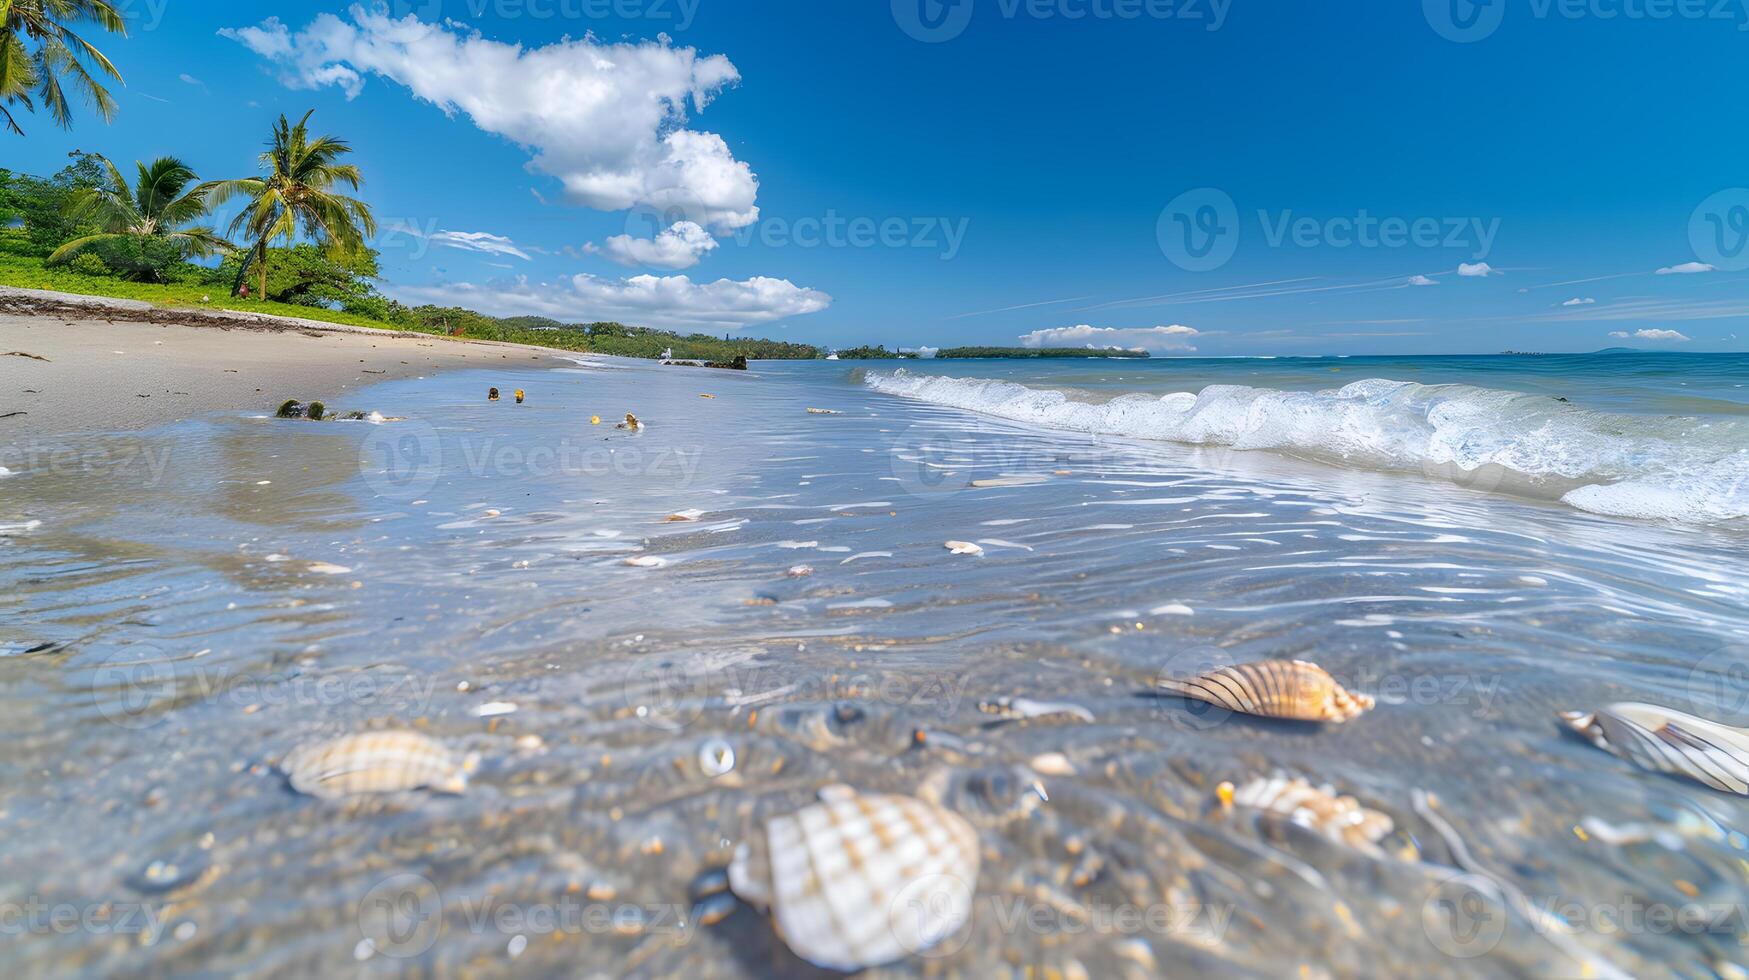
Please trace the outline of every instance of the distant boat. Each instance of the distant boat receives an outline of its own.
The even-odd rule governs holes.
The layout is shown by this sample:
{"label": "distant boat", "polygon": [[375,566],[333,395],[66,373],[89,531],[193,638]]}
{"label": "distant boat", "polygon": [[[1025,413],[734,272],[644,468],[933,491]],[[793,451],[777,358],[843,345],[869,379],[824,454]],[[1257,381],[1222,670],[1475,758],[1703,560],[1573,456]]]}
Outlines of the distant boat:
{"label": "distant boat", "polygon": [[660,360],[672,360],[674,355],[671,347],[665,349],[661,356]]}
{"label": "distant boat", "polygon": [[825,359],[835,361],[840,359],[837,353],[829,353]]}

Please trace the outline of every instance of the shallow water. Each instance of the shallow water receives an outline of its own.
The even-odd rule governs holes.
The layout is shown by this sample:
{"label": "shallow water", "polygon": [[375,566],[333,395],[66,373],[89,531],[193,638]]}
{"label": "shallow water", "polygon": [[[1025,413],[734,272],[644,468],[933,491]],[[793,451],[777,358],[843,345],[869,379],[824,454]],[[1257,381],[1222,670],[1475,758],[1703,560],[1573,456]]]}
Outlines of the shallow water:
{"label": "shallow water", "polygon": [[[972,926],[941,949],[886,972],[976,975],[1029,968],[1102,976],[1213,969],[1252,975],[1702,975],[1743,976],[1749,875],[1744,800],[1639,770],[1556,730],[1554,711],[1639,699],[1749,726],[1749,532],[1741,520],[1631,521],[1451,473],[1040,425],[888,393],[843,364],[761,364],[748,374],[606,361],[565,371],[461,372],[374,387],[333,408],[377,410],[402,422],[312,424],[220,415],[134,435],[9,448],[0,498],[0,901],[9,974],[257,972],[751,976],[807,973],[758,914],[698,888],[760,816],[798,806],[830,782],[938,797],[977,824],[985,852]],[[409,794],[332,804],[293,794],[273,764],[309,738],[410,724],[484,759],[466,796]],[[1350,724],[1322,729],[1213,713],[1148,693],[1155,680],[1226,662],[1289,656],[1314,660],[1380,705]],[[1214,785],[1280,771],[1330,783],[1395,819],[1384,860],[1212,805]],[[1144,385],[1134,364],[971,364],[921,367],[1059,390],[1162,393],[1218,383],[1301,391],[1330,387],[1311,366],[1245,379],[1220,366]],[[1610,388],[1574,384],[1579,409],[1623,415],[1699,413],[1647,401],[1690,396],[1624,370]],[[978,704],[1005,694],[1076,703],[1095,718],[1002,723]],[[1742,366],[1710,361],[1694,398],[1741,405]],[[1492,369],[1464,384],[1547,396],[1548,382]],[[485,403],[486,386],[529,391],[529,404]],[[713,777],[700,760],[725,743],[736,764]],[[1457,383],[1465,373],[1436,362],[1418,382]],[[949,555],[947,539],[981,542],[982,557]],[[636,434],[611,427],[628,410],[648,424]]]}

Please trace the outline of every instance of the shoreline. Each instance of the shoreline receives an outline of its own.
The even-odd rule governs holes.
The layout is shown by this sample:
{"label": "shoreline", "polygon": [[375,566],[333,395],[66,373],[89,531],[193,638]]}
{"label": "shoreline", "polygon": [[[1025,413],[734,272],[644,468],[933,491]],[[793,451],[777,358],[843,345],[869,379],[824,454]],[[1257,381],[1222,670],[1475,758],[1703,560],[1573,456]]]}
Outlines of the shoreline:
{"label": "shoreline", "polygon": [[333,400],[347,391],[383,381],[411,378],[451,369],[546,361],[555,367],[576,365],[583,354],[562,355],[542,348],[502,342],[444,338],[268,315],[161,309],[145,303],[0,287],[0,442],[92,432],[135,431],[219,411],[268,410],[289,398]]}

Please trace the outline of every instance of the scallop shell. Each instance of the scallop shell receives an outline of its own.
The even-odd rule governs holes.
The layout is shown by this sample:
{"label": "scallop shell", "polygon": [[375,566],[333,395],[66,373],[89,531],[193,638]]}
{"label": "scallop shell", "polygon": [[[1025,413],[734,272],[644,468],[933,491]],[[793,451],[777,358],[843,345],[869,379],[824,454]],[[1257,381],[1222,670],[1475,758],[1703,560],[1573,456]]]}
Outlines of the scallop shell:
{"label": "scallop shell", "polygon": [[1096,721],[1093,713],[1083,706],[1067,702],[1037,701],[1022,697],[1000,697],[993,700],[980,702],[978,707],[981,712],[997,716],[1005,720],[1031,720],[1040,719],[1091,722]]}
{"label": "scallop shell", "polygon": [[954,813],[912,797],[893,795],[860,795],[848,787],[836,786],[821,790],[820,801],[794,813],[768,819],[761,833],[739,847],[728,872],[732,890],[749,903],[769,909],[778,934],[798,956],[816,965],[849,973],[925,951],[956,932],[969,920],[980,860],[977,834],[966,820]]}
{"label": "scallop shell", "polygon": [[280,766],[296,791],[328,800],[354,794],[394,792],[424,788],[455,794],[465,792],[469,775],[478,763],[477,755],[459,760],[441,744],[425,736],[409,731],[386,731],[351,735],[329,741],[302,745],[287,755]]}
{"label": "scallop shell", "polygon": [[1375,705],[1370,695],[1349,692],[1321,667],[1306,661],[1268,660],[1219,668],[1187,680],[1162,679],[1157,683],[1162,690],[1248,714],[1285,719],[1341,723],[1356,717]]}
{"label": "scallop shell", "polygon": [[1648,770],[1687,777],[1715,789],[1739,795],[1749,795],[1749,730],[1727,726],[1660,706],[1632,702],[1615,704],[1593,713],[1564,712],[1559,716],[1571,728],[1597,746]]}
{"label": "scallop shell", "polygon": [[1338,796],[1332,786],[1315,787],[1304,778],[1275,777],[1255,779],[1235,790],[1232,783],[1222,783],[1217,792],[1224,805],[1235,804],[1282,816],[1330,839],[1376,856],[1384,855],[1377,843],[1392,832],[1395,824],[1388,815],[1366,808],[1351,796]]}

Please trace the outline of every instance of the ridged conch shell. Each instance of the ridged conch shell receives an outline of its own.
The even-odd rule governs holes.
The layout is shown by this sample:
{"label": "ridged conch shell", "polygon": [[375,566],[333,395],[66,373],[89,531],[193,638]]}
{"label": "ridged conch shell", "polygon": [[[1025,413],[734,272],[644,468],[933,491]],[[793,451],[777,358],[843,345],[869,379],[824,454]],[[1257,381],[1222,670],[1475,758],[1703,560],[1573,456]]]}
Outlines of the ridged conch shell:
{"label": "ridged conch shell", "polygon": [[1306,661],[1268,660],[1219,668],[1186,680],[1162,679],[1157,684],[1163,690],[1246,714],[1285,719],[1342,723],[1374,707],[1374,699],[1368,695],[1349,692],[1321,667]]}
{"label": "ridged conch shell", "polygon": [[956,933],[968,921],[980,863],[978,836],[969,823],[959,815],[911,796],[858,794],[847,786],[823,788],[818,802],[791,814],[769,819],[753,839],[741,844],[729,869],[730,888],[745,901],[770,910],[778,934],[798,956],[818,966],[848,972],[894,961],[926,950]]}
{"label": "ridged conch shell", "polygon": [[1602,749],[1652,771],[1685,776],[1717,790],[1749,796],[1749,730],[1727,726],[1659,706],[1630,702],[1618,703],[1593,713],[1562,712],[1560,717],[1571,728]]}
{"label": "ridged conch shell", "polygon": [[1316,787],[1303,778],[1273,777],[1252,780],[1236,790],[1231,782],[1223,783],[1216,790],[1222,806],[1239,805],[1283,816],[1298,825],[1314,831],[1330,839],[1376,856],[1384,854],[1376,844],[1393,831],[1394,823],[1388,815],[1366,808],[1351,796],[1338,796],[1332,786]]}
{"label": "ridged conch shell", "polygon": [[469,776],[479,761],[474,754],[459,760],[441,744],[425,736],[410,731],[385,731],[353,735],[297,747],[282,760],[280,767],[296,791],[328,800],[354,794],[382,793],[427,788],[456,795],[466,791]]}

